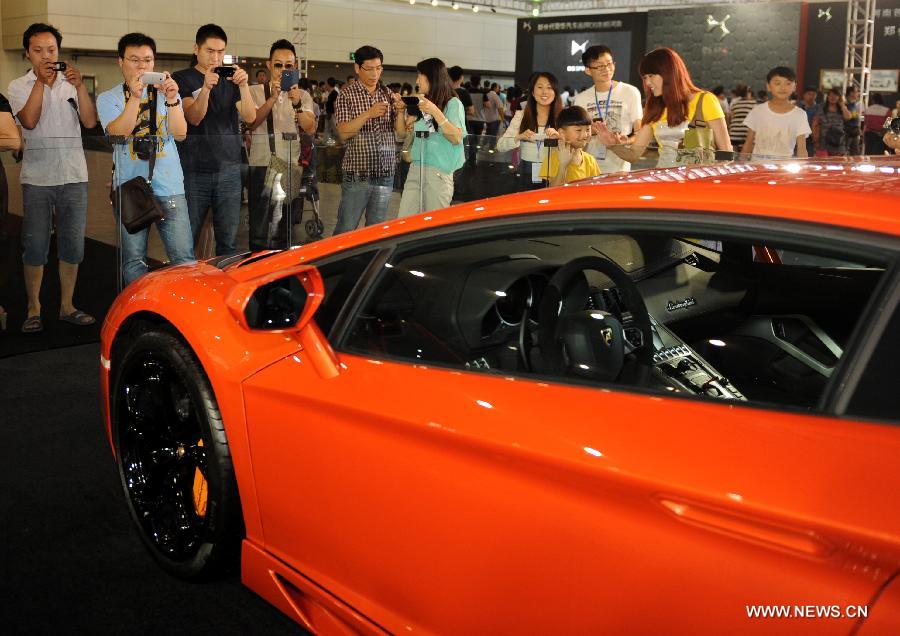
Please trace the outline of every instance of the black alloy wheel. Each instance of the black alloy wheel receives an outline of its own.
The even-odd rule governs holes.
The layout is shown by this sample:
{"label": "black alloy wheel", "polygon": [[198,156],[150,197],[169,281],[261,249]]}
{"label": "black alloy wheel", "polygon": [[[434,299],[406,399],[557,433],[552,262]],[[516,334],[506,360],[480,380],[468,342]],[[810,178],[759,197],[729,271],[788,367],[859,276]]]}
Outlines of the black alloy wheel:
{"label": "black alloy wheel", "polygon": [[222,420],[209,382],[192,353],[181,340],[165,331],[143,332],[129,344],[116,371],[111,395],[114,439],[120,476],[132,517],[152,555],[165,569],[178,576],[191,579],[213,575],[235,564],[242,533],[239,501]]}

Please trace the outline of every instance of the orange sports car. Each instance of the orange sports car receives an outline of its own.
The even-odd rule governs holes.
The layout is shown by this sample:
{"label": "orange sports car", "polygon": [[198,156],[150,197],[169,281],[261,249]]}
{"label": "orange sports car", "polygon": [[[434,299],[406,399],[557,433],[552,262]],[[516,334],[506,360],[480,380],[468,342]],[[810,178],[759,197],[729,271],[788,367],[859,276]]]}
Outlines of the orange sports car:
{"label": "orange sports car", "polygon": [[722,164],[641,172],[475,202],[386,223],[286,251],[227,257],[153,272],[126,288],[107,315],[102,334],[102,385],[108,434],[135,527],[160,566],[177,575],[198,580],[239,565],[245,584],[314,633],[479,634],[900,634],[900,161]]}

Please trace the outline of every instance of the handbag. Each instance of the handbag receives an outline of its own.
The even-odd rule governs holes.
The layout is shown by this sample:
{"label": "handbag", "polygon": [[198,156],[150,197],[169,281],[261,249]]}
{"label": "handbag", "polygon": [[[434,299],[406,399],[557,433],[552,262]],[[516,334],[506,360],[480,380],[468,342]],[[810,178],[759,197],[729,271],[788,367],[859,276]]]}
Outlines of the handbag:
{"label": "handbag", "polygon": [[115,190],[113,198],[114,207],[125,229],[131,234],[135,234],[147,228],[154,223],[165,219],[165,211],[159,204],[154,195],[151,186],[155,164],[157,142],[155,138],[157,130],[156,126],[157,90],[151,86],[148,90],[150,111],[149,112],[150,125],[149,136],[150,143],[148,180],[141,176],[136,176],[118,186]]}
{"label": "handbag", "polygon": [[[300,165],[291,163],[277,156],[275,148],[274,133],[274,122],[271,109],[267,116],[268,136],[270,152],[270,157],[264,181],[264,188],[272,189],[276,178],[280,173],[282,189],[287,193],[289,202],[297,199],[305,190],[303,186],[303,169]],[[270,84],[264,83],[264,96],[267,101],[270,96]],[[295,137],[290,143],[301,143]],[[285,179],[289,179],[289,183],[285,183]],[[289,184],[289,188],[283,187]]]}
{"label": "handbag", "polygon": [[676,161],[682,164],[691,165],[712,164],[715,160],[715,141],[713,132],[703,115],[702,106],[705,97],[708,93],[702,91],[693,117],[676,152]]}

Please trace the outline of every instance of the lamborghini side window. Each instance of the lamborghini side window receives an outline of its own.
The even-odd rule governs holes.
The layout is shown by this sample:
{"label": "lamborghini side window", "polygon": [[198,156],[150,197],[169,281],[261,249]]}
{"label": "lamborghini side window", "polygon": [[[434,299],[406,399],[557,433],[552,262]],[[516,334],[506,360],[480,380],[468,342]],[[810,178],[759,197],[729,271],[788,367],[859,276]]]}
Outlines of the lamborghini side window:
{"label": "lamborghini side window", "polygon": [[314,318],[320,329],[327,335],[330,331],[339,313],[348,299],[355,286],[376,254],[378,250],[372,250],[326,263],[317,267],[324,281],[325,293],[323,302],[316,312]]}
{"label": "lamborghini side window", "polygon": [[897,378],[900,378],[900,306],[897,306],[879,342],[868,361],[866,368],[849,404],[847,415],[900,422],[900,393],[896,389]]}
{"label": "lamborghini side window", "polygon": [[[546,378],[582,384],[638,386],[688,397],[753,401],[804,410],[816,409],[885,270],[882,264],[874,261],[836,273],[830,268],[782,266],[751,260],[752,236],[738,240],[690,233],[688,237],[642,232],[627,234],[603,233],[592,226],[563,230],[545,226],[530,230],[527,225],[495,235],[399,254],[386,265],[338,347],[367,356],[481,372]],[[825,256],[810,249],[804,256]]]}

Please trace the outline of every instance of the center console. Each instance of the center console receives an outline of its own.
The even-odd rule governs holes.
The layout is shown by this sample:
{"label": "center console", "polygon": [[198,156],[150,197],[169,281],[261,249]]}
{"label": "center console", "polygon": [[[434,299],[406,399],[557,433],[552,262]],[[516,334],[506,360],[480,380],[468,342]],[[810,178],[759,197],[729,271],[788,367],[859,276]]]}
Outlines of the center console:
{"label": "center console", "polygon": [[651,315],[651,324],[653,335],[653,379],[668,390],[723,399],[747,400],[727,378],[721,375],[706,361],[663,325],[654,320]]}

